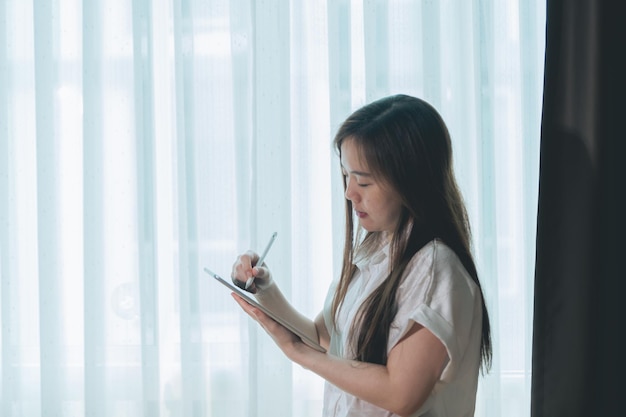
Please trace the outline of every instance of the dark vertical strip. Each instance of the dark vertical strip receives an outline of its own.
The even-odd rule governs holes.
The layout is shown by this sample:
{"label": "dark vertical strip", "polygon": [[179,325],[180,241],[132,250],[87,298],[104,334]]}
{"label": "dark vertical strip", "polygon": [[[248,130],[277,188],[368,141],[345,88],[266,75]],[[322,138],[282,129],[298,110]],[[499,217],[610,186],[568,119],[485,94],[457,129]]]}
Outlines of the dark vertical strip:
{"label": "dark vertical strip", "polygon": [[106,390],[105,371],[105,319],[106,311],[105,298],[104,253],[103,170],[103,89],[102,12],[102,2],[94,1],[88,6],[83,7],[82,42],[83,68],[83,185],[84,278],[84,329],[85,415],[91,417],[103,417],[107,415],[108,403],[103,395]]}
{"label": "dark vertical strip", "polygon": [[591,316],[589,297],[594,287],[589,277],[600,278],[595,270],[593,241],[596,227],[595,217],[597,146],[593,141],[595,124],[598,117],[597,108],[592,104],[595,100],[595,92],[588,89],[595,75],[589,67],[597,64],[588,53],[596,50],[597,37],[593,28],[594,5],[582,6],[581,2],[548,2],[546,50],[543,107],[540,152],[540,178],[538,206],[533,343],[532,401],[531,412],[533,416],[552,416],[556,415],[579,416],[590,414],[583,411],[588,403],[586,388],[591,366],[590,339]]}
{"label": "dark vertical strip", "polygon": [[443,48],[441,44],[440,29],[440,6],[438,0],[424,0],[422,3],[422,19],[421,23],[422,31],[422,38],[424,83],[424,98],[436,108],[441,108],[442,103],[441,100],[441,59],[440,52]]}
{"label": "dark vertical strip", "polygon": [[[197,417],[205,415],[205,399],[206,385],[202,362],[201,312],[199,303],[198,232],[196,193],[195,141],[194,128],[194,74],[193,69],[194,49],[193,38],[194,24],[191,0],[176,0],[174,4],[174,43],[176,92],[177,186],[179,254],[179,272],[180,288],[179,292],[183,397],[183,415]],[[182,45],[189,45],[188,49]]]}
{"label": "dark vertical strip", "polygon": [[141,337],[141,370],[143,415],[147,417],[159,417],[160,387],[158,305],[158,283],[155,265],[156,261],[155,185],[154,181],[155,173],[154,120],[153,103],[154,99],[153,84],[154,80],[152,66],[153,51],[152,30],[152,3],[135,0],[132,6],[134,93],[135,138],[137,142],[136,152],[137,182],[138,255]]}
{"label": "dark vertical strip", "polygon": [[61,280],[58,249],[59,223],[59,207],[58,194],[59,170],[57,153],[56,116],[54,98],[54,91],[57,80],[57,63],[55,59],[56,46],[54,28],[54,12],[55,2],[35,2],[33,9],[34,27],[35,98],[37,182],[37,212],[39,296],[40,351],[41,387],[41,408],[48,416],[62,416],[62,403],[65,399],[63,387],[65,386],[64,373],[62,366],[62,321],[60,313]]}
{"label": "dark vertical strip", "polygon": [[[495,142],[494,125],[495,101],[494,82],[495,73],[494,50],[494,15],[492,3],[478,0],[474,4],[473,12],[474,20],[473,31],[474,35],[475,55],[473,61],[475,63],[476,89],[479,93],[476,97],[477,121],[478,154],[479,160],[475,165],[479,171],[478,176],[481,187],[481,197],[479,201],[480,227],[474,231],[477,235],[476,242],[480,242],[482,255],[479,270],[482,287],[491,290],[485,292],[486,304],[490,318],[492,337],[496,350],[499,345],[498,340],[499,336],[498,275],[497,252],[497,231],[496,224],[497,212],[495,182]],[[489,385],[489,390],[486,394],[493,406],[492,410],[500,410],[500,382]],[[498,379],[500,372],[499,353],[495,350],[491,373]]]}
{"label": "dark vertical strip", "polygon": [[623,49],[626,29],[623,22],[626,12],[623,2],[600,1],[596,2],[547,0],[546,54],[543,104],[535,281],[535,295],[531,413],[535,417],[562,415],[575,416],[623,414],[622,382],[624,368],[621,356],[624,346],[615,335],[622,329],[624,282],[623,262],[625,225],[624,212],[626,170],[623,161],[626,150],[623,129],[625,87]]}
{"label": "dark vertical strip", "polygon": [[599,212],[598,260],[600,280],[595,275],[588,278],[594,283],[598,283],[597,293],[591,301],[591,311],[595,313],[591,318],[591,323],[599,323],[597,331],[592,328],[591,335],[593,354],[591,358],[591,379],[586,383],[590,393],[590,404],[587,415],[619,415],[623,410],[623,376],[626,372],[623,360],[613,360],[623,355],[624,347],[623,338],[615,338],[615,329],[623,328],[623,307],[626,284],[623,261],[626,246],[624,238],[626,234],[626,191],[626,134],[624,130],[624,116],[626,112],[626,61],[624,54],[626,35],[626,3],[604,0],[601,4],[599,12],[599,91],[599,113],[603,117],[598,123],[599,152],[601,159],[599,170],[599,188],[602,196],[597,203],[601,205]]}

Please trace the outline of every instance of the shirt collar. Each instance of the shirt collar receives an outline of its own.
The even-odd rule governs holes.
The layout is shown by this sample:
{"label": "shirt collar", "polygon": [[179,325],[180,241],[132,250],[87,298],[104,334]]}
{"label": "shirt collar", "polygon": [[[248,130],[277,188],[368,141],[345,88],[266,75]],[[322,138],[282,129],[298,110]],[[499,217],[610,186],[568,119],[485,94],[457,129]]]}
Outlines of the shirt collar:
{"label": "shirt collar", "polygon": [[365,267],[377,265],[381,263],[387,259],[389,255],[390,245],[388,239],[380,239],[379,243],[373,246],[368,250],[362,247],[357,250],[355,257],[354,264],[359,270],[363,270]]}

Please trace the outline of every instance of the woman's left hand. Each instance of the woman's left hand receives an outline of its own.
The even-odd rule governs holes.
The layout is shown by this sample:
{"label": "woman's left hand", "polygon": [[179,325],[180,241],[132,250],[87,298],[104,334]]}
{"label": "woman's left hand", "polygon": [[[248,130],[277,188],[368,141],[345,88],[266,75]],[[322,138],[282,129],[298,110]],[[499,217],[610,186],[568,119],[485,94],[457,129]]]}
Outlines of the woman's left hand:
{"label": "woman's left hand", "polygon": [[293,360],[293,355],[297,349],[305,345],[298,336],[270,317],[258,308],[250,304],[241,297],[235,293],[232,293],[232,296],[245,312],[260,324],[264,329],[273,339],[278,346],[289,358]]}

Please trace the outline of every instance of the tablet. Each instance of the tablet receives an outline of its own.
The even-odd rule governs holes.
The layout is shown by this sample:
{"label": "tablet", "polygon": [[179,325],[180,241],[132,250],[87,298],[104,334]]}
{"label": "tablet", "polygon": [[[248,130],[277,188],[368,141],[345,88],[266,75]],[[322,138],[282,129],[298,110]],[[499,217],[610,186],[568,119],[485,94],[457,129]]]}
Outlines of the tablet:
{"label": "tablet", "polygon": [[299,329],[289,322],[287,318],[280,315],[261,304],[254,298],[252,294],[236,286],[232,283],[224,279],[217,274],[205,267],[203,270],[216,280],[244,299],[248,303],[262,310],[266,314],[298,336],[307,345],[320,352],[325,353],[326,349],[321,346],[317,341],[312,339]]}

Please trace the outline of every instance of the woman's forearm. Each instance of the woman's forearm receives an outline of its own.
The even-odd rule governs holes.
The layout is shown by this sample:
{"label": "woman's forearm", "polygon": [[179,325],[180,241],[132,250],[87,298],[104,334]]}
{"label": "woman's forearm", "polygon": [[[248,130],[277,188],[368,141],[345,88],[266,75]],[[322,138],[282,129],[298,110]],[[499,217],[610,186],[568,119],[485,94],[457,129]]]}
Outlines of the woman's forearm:
{"label": "woman's forearm", "polygon": [[300,354],[290,355],[291,359],[320,376],[340,389],[377,406],[400,415],[408,415],[419,407],[427,397],[417,403],[414,398],[406,399],[407,387],[400,387],[395,383],[386,366],[343,359],[327,354],[322,353],[303,347],[307,351]]}
{"label": "woman's forearm", "polygon": [[299,329],[308,337],[312,340],[319,342],[320,338],[314,321],[308,318],[295,309],[286,299],[276,284],[272,283],[270,286],[256,293],[255,297],[260,304],[282,317],[293,326]]}
{"label": "woman's forearm", "polygon": [[439,339],[428,330],[415,324],[390,352],[386,365],[375,364],[339,358],[331,355],[317,352],[299,343],[287,344],[283,350],[291,360],[312,371],[340,389],[377,406],[400,415],[410,415],[423,406],[440,377],[448,358],[447,351]]}

